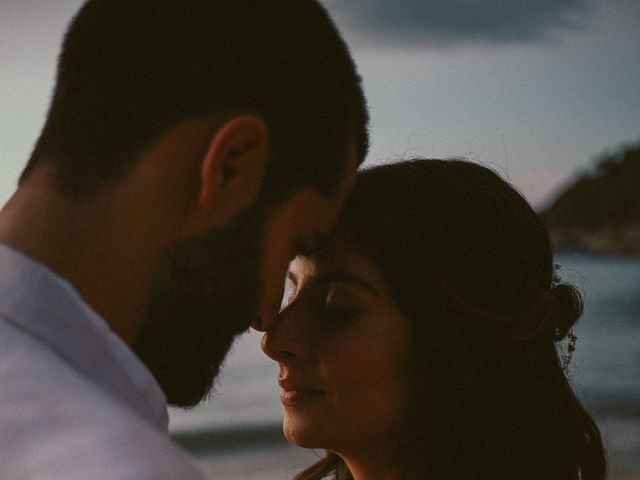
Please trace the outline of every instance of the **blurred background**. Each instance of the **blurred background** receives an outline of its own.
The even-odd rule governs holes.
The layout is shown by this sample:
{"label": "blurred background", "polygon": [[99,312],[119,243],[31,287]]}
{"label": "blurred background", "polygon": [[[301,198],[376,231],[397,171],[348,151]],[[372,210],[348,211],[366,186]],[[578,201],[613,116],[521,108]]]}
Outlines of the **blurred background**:
{"label": "blurred background", "polygon": [[[586,294],[586,312],[576,331],[579,339],[570,374],[575,389],[598,419],[609,449],[612,479],[640,479],[640,4],[637,0],[529,0],[525,3],[457,0],[323,0],[350,45],[364,82],[371,114],[371,152],[368,165],[414,156],[437,157],[464,156],[492,167],[514,184],[544,217],[556,245],[564,279],[576,282]],[[171,430],[176,439],[195,453],[204,470],[216,479],[285,478],[314,460],[316,453],[288,447],[280,434],[280,411],[274,366],[259,352],[259,336],[253,332],[239,340],[228,360],[212,401],[190,412],[172,412]],[[55,64],[64,30],[82,0],[0,0],[0,204],[9,198],[44,121],[55,73]]]}

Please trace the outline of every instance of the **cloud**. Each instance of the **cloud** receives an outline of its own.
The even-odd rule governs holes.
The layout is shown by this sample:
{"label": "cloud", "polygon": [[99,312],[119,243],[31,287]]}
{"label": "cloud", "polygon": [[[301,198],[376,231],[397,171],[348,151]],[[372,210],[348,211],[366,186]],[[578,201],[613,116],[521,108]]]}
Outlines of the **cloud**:
{"label": "cloud", "polygon": [[558,32],[580,28],[591,10],[590,0],[528,0],[524,1],[508,0],[321,0],[348,37],[354,37],[366,44],[397,46],[428,46],[439,47],[473,43],[496,44],[508,44],[527,43],[552,40]]}

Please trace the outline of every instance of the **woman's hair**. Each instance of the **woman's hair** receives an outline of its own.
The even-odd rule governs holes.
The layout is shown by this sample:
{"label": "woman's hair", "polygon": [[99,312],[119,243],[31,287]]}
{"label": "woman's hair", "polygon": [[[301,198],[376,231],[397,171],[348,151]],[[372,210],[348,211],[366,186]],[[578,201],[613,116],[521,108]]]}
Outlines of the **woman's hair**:
{"label": "woman's hair", "polygon": [[[406,432],[406,441],[395,454],[394,477],[406,479],[600,480],[606,477],[606,460],[598,427],[571,390],[554,344],[564,339],[582,312],[582,298],[572,285],[555,281],[553,256],[547,232],[535,212],[515,189],[487,167],[461,160],[433,160],[419,159],[362,170],[338,227],[379,270],[394,301],[410,323],[413,337],[412,354],[415,383],[412,408],[413,430]],[[352,478],[339,456],[331,453],[295,478],[300,479],[320,479],[332,473],[336,479]]]}

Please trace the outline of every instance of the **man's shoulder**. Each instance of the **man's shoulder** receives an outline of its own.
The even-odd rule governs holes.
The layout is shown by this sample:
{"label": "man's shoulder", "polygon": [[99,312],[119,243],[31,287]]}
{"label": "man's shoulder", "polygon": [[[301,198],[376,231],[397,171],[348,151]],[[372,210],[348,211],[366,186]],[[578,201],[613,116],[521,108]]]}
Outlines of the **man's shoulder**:
{"label": "man's shoulder", "polygon": [[148,479],[201,479],[188,456],[172,443],[166,433],[139,416],[122,403],[65,364],[64,360],[30,336],[13,327],[0,323],[0,385],[0,478],[8,480],[31,479]]}

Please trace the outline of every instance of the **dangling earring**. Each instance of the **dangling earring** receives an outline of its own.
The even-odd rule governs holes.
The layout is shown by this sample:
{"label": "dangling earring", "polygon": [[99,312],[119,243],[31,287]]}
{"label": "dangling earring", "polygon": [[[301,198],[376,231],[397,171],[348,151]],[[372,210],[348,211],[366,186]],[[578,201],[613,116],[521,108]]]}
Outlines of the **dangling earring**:
{"label": "dangling earring", "polygon": [[[567,351],[565,352],[561,350],[561,357],[562,369],[565,374],[568,374],[569,366],[574,352],[576,348],[577,337],[574,332],[572,328],[568,330],[567,336],[568,342],[567,347]],[[559,271],[562,267],[562,265],[558,263],[554,263],[554,270],[552,279],[551,284],[552,289],[556,288],[562,281]]]}
{"label": "dangling earring", "polygon": [[559,271],[562,267],[562,265],[558,263],[554,263],[554,269],[551,283],[551,287],[552,289],[558,286],[562,281],[562,279],[559,273]]}
{"label": "dangling earring", "polygon": [[567,351],[566,353],[562,352],[561,354],[562,364],[562,369],[565,374],[568,374],[568,371],[572,356],[576,348],[577,337],[572,329],[570,329],[567,336],[568,340]]}

